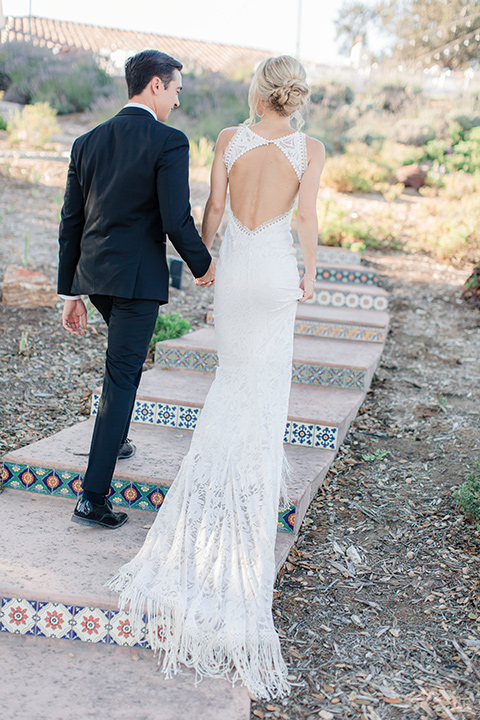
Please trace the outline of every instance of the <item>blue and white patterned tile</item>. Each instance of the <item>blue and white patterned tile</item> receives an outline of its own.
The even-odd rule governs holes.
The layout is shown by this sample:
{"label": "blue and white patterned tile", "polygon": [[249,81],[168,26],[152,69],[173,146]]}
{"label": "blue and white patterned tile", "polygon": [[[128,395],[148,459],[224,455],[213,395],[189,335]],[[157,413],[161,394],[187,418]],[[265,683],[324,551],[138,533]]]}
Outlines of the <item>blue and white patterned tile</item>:
{"label": "blue and white patterned tile", "polygon": [[285,429],[283,442],[286,443],[290,443],[291,432],[291,428],[292,424],[290,421],[287,421]]}
{"label": "blue and white patterned tile", "polygon": [[313,446],[314,434],[314,425],[310,423],[291,422],[292,427],[291,431],[290,444],[295,445],[300,445],[309,447]]}
{"label": "blue and white patterned tile", "polygon": [[315,429],[314,442],[314,447],[320,447],[326,449],[330,449],[335,450],[337,444],[338,428],[330,426],[315,425]]}
{"label": "blue and white patterned tile", "polygon": [[387,310],[388,306],[388,298],[384,296],[376,296],[374,299],[373,304],[373,308],[378,311],[383,311]]}
{"label": "blue and white patterned tile", "polygon": [[109,615],[108,611],[103,611],[98,608],[76,607],[74,615],[71,621],[72,625],[72,639],[93,643],[106,643],[108,640],[108,635]]}
{"label": "blue and white patterned tile", "polygon": [[353,309],[359,307],[361,299],[363,296],[357,293],[349,292],[351,293],[346,294],[345,297],[345,305],[349,308]]}
{"label": "blue and white patterned tile", "polygon": [[178,411],[179,409],[177,405],[174,405],[162,403],[156,403],[155,420],[155,425],[160,425],[166,427],[177,427]]}
{"label": "blue and white patterned tile", "polygon": [[334,307],[342,307],[345,303],[345,295],[343,292],[337,291],[336,292],[330,293],[331,303]]}
{"label": "blue and white patterned tile", "polygon": [[0,631],[16,634],[35,634],[36,618],[36,601],[31,601],[24,599],[13,599],[3,598],[2,605],[0,612]]}
{"label": "blue and white patterned tile", "polygon": [[91,404],[91,415],[95,415],[98,413],[98,409],[101,395],[99,394],[94,393],[93,395],[92,393]]}
{"label": "blue and white patterned tile", "polygon": [[152,401],[148,401],[136,400],[134,408],[133,419],[132,417],[133,422],[139,422],[149,424],[155,424],[156,402]]}
{"label": "blue and white patterned tile", "polygon": [[72,625],[74,607],[50,602],[48,603],[38,603],[36,634],[52,638],[70,638]]}
{"label": "blue and white patterned tile", "polygon": [[197,423],[201,410],[201,408],[184,406],[178,406],[178,418],[177,427],[192,430],[194,429]]}

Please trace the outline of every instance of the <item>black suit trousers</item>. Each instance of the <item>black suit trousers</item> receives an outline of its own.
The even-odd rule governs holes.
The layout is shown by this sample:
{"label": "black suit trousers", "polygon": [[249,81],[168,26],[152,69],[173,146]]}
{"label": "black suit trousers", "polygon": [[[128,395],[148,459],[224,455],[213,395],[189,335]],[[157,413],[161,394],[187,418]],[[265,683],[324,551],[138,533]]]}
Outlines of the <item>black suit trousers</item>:
{"label": "black suit trousers", "polygon": [[159,301],[155,300],[128,299],[103,295],[90,295],[91,301],[103,316],[108,326],[108,338],[105,373],[103,387],[91,442],[89,460],[83,483],[83,490],[104,495],[108,495],[120,445],[126,439],[134,406],[136,393],[141,377],[142,370],[158,314]]}

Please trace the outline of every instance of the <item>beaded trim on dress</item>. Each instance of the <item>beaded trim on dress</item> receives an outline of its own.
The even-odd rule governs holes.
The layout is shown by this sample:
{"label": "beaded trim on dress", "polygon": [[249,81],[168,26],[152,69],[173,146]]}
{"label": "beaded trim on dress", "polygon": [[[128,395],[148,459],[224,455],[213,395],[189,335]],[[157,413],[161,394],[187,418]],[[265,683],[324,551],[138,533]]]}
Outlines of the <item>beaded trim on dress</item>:
{"label": "beaded trim on dress", "polygon": [[231,139],[226,148],[223,156],[223,160],[227,170],[227,175],[229,175],[233,166],[237,159],[247,152],[258,147],[274,144],[284,153],[295,171],[300,182],[307,167],[307,159],[306,138],[305,134],[298,131],[295,131],[287,135],[269,140],[256,133],[247,126],[240,126]]}

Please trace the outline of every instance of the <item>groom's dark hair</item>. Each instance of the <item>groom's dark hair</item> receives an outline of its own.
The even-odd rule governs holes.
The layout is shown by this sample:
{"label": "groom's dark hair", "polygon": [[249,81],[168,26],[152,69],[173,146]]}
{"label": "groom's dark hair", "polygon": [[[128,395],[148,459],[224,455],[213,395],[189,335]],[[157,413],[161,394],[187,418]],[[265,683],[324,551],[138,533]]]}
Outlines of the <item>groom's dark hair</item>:
{"label": "groom's dark hair", "polygon": [[183,67],[182,63],[170,56],[154,49],[149,49],[136,54],[127,60],[125,66],[125,73],[128,91],[128,97],[130,98],[141,93],[153,77],[160,77],[165,87],[167,87],[171,81],[175,69],[181,71]]}

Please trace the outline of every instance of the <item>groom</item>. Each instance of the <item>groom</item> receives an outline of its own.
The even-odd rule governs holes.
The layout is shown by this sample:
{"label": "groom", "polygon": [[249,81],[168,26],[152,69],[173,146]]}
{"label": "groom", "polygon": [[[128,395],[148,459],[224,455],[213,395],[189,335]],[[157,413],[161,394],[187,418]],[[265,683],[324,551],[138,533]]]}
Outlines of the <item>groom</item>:
{"label": "groom", "polygon": [[198,285],[207,286],[214,283],[214,262],[196,230],[190,212],[188,174],[189,143],[183,133],[164,124],[173,108],[179,106],[182,63],[157,50],[147,50],[128,59],[125,68],[129,102],[116,116],[77,139],[73,144],[59,232],[58,292],[64,300],[63,327],[73,334],[82,335],[86,325],[86,308],[79,294],[87,294],[108,325],[108,341],[103,389],[93,433],[88,464],[83,483],[83,493],[74,510],[72,520],[82,524],[118,528],[128,519],[126,513],[116,513],[107,499],[116,461],[134,455],[135,449],[127,435],[143,365],[158,313],[159,305],[167,303],[169,277],[166,256],[166,234],[192,272]]}

